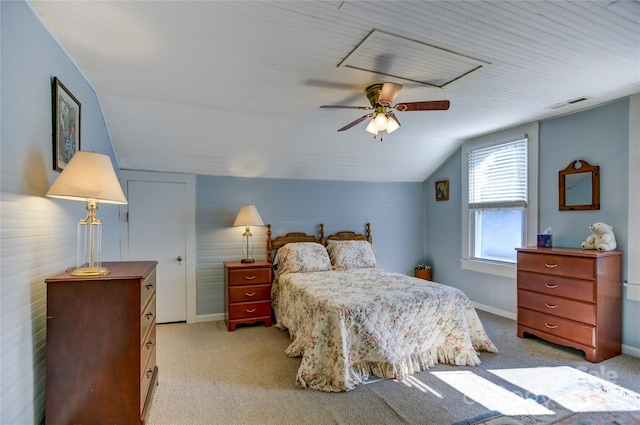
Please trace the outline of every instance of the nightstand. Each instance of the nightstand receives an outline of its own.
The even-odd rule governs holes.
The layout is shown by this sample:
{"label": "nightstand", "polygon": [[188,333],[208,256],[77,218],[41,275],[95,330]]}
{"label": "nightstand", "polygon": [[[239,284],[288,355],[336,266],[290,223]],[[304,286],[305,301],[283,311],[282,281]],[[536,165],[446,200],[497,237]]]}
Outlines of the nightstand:
{"label": "nightstand", "polygon": [[266,261],[256,261],[255,263],[225,262],[225,321],[229,331],[235,331],[236,325],[241,323],[250,324],[263,321],[267,327],[271,326],[271,294],[272,268],[270,263]]}
{"label": "nightstand", "polygon": [[414,269],[415,277],[427,280],[431,280],[432,278],[432,269]]}

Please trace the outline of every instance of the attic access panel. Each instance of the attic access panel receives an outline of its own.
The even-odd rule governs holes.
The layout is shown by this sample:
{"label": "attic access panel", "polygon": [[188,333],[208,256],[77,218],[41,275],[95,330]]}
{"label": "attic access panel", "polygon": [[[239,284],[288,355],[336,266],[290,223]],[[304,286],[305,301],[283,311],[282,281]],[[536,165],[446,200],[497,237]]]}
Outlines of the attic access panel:
{"label": "attic access panel", "polygon": [[473,72],[490,63],[422,42],[376,30],[373,30],[350,54],[341,61],[338,67],[346,67],[371,72],[435,87],[441,88]]}

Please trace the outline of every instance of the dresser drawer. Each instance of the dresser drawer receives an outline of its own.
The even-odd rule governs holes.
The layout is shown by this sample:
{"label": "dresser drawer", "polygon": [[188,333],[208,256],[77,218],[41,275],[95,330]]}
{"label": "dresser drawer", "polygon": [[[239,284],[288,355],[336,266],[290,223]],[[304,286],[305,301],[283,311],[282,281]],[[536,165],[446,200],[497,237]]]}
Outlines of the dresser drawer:
{"label": "dresser drawer", "polygon": [[140,379],[140,412],[142,413],[147,395],[150,389],[151,384],[153,380],[153,375],[155,371],[156,365],[156,350],[154,345],[151,352],[147,363],[142,367],[142,371]]}
{"label": "dresser drawer", "polygon": [[518,289],[518,306],[529,309],[592,325],[596,326],[595,315],[595,304],[586,303],[548,295]]}
{"label": "dresser drawer", "polygon": [[147,338],[144,340],[140,350],[140,366],[143,370],[156,346],[156,328],[157,327],[153,326]]}
{"label": "dresser drawer", "polygon": [[140,340],[141,342],[145,340],[150,327],[155,323],[156,314],[156,310],[155,293],[146,308],[143,312],[141,316],[141,333]]}
{"label": "dresser drawer", "polygon": [[155,270],[146,277],[142,283],[141,286],[141,296],[140,298],[141,302],[140,309],[143,310],[148,301],[153,294],[155,294],[156,282],[156,274]]}
{"label": "dresser drawer", "polygon": [[523,308],[518,308],[518,324],[530,328],[534,329],[587,346],[596,347],[595,327],[588,325]]}
{"label": "dresser drawer", "polygon": [[271,283],[271,268],[249,268],[251,269],[231,270],[228,271],[229,285],[250,285]]}
{"label": "dresser drawer", "polygon": [[596,280],[596,267],[595,260],[590,258],[571,256],[561,256],[549,254],[543,254],[522,252],[518,252],[518,261],[517,266],[519,270],[569,277],[588,280]]}
{"label": "dresser drawer", "polygon": [[270,283],[265,285],[246,285],[231,287],[229,289],[229,302],[246,302],[264,300],[270,300],[271,296],[271,287]]}
{"label": "dresser drawer", "polygon": [[229,304],[229,320],[254,317],[267,316],[271,316],[271,306],[270,299],[266,301],[250,302],[245,302],[239,303]]}
{"label": "dresser drawer", "polygon": [[596,302],[596,283],[592,281],[587,281],[567,278],[544,274],[527,272],[518,270],[517,275],[517,279],[518,289],[521,289],[574,299],[579,301],[592,302]]}

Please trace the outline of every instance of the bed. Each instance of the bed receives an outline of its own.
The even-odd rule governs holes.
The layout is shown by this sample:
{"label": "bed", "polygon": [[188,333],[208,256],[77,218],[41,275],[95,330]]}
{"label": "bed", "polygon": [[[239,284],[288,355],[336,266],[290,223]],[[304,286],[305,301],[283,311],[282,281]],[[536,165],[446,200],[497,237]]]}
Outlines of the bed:
{"label": "bed", "polygon": [[479,351],[497,352],[469,300],[463,292],[453,287],[385,270],[377,266],[371,238],[371,228],[367,223],[365,234],[340,232],[324,238],[324,225],[320,225],[320,237],[299,233],[291,233],[271,239],[270,225],[267,234],[268,259],[274,264],[274,281],[272,287],[272,303],[277,327],[288,331],[291,342],[285,353],[291,357],[301,357],[301,364],[296,377],[296,386],[330,392],[349,391],[370,378],[401,379],[440,363],[472,366],[480,364]]}

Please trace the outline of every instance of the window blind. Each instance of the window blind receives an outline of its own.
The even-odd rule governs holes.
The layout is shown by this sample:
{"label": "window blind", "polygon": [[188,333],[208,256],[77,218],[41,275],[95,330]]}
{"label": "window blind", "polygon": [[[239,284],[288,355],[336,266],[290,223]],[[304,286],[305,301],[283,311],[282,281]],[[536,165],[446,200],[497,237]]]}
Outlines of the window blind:
{"label": "window blind", "polygon": [[523,139],[473,150],[469,152],[469,209],[520,207],[527,207],[527,135]]}

